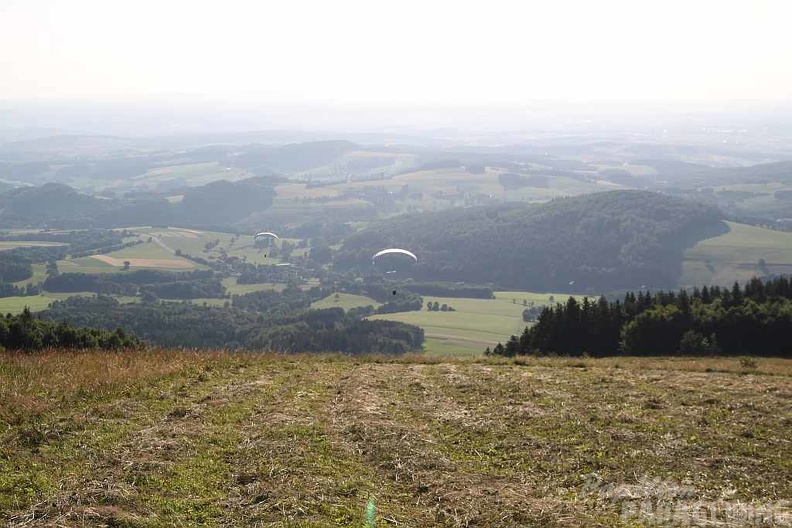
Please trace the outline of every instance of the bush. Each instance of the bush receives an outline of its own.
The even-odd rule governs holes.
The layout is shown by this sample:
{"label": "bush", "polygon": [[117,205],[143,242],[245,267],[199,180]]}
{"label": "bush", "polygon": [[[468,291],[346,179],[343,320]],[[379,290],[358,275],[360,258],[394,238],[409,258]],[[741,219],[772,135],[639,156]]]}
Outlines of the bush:
{"label": "bush", "polygon": [[758,362],[756,358],[746,356],[739,358],[740,367],[744,369],[748,369],[752,370],[758,368]]}
{"label": "bush", "polygon": [[721,350],[717,343],[716,334],[712,334],[708,337],[694,330],[690,330],[684,333],[680,341],[679,352],[688,355],[714,355],[719,354]]}

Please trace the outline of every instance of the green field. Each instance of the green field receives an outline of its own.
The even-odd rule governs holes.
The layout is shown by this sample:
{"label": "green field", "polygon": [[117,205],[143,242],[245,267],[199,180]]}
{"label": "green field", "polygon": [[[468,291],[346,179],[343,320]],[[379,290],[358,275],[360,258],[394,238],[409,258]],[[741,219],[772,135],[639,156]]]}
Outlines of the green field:
{"label": "green field", "polygon": [[91,274],[122,272],[122,269],[120,268],[90,257],[82,257],[74,259],[69,258],[57,261],[58,269],[60,273],[82,273]]}
{"label": "green field", "polygon": [[369,306],[373,306],[375,309],[380,306],[380,303],[368,297],[344,293],[332,294],[325,298],[315,302],[310,307],[314,309],[322,309],[338,307],[347,310],[354,308]]}
{"label": "green field", "polygon": [[[706,512],[706,523],[673,526],[785,526],[792,494],[792,446],[789,435],[792,360],[762,359],[748,370],[735,358],[613,358],[609,359],[370,357],[146,350],[123,352],[0,353],[0,522],[3,526],[162,526],[363,527],[368,502],[375,504],[375,526],[427,528],[631,528],[659,526],[653,514],[670,505],[678,512]],[[749,521],[709,523],[712,507],[721,520],[730,508],[768,507],[777,516],[773,524]]]}
{"label": "green field", "polygon": [[[172,303],[186,303],[201,306],[223,307],[228,302],[230,302],[230,299],[224,298],[199,298],[184,300],[186,299],[164,299],[164,297],[161,301]],[[135,299],[138,301],[140,299]]]}
{"label": "green field", "polygon": [[[516,291],[495,291],[495,299],[506,301],[522,304],[524,300],[537,306],[564,302],[571,296],[567,293],[540,293]],[[571,295],[582,300],[584,296],[580,295]]]}
{"label": "green field", "polygon": [[226,277],[221,281],[227,292],[232,295],[242,295],[254,292],[272,290],[280,291],[284,289],[286,285],[284,284],[267,283],[247,284],[237,284],[237,277]]}
{"label": "green field", "polygon": [[156,188],[158,185],[180,183],[186,186],[195,186],[204,185],[213,181],[222,180],[234,181],[250,176],[243,169],[222,167],[219,162],[206,162],[164,166],[152,169],[145,173],[132,179],[129,183],[140,184],[148,188]]}
{"label": "green field", "polygon": [[792,273],[792,233],[777,231],[727,221],[729,232],[719,236],[703,240],[685,252],[683,264],[683,274],[679,285],[683,287],[699,286],[709,284],[730,285],[737,281],[743,282],[762,274],[757,265],[759,259],[764,259],[771,274]]}
{"label": "green field", "polygon": [[457,311],[451,312],[430,312],[426,310],[376,315],[371,318],[397,321],[416,325],[424,329],[426,336],[425,351],[432,355],[471,355],[480,354],[486,348],[505,341],[512,335],[520,335],[526,326],[522,316],[523,309],[542,306],[556,302],[565,302],[570,294],[554,293],[540,293],[516,291],[496,291],[494,299],[450,298],[424,296],[424,302],[438,302],[452,307]]}
{"label": "green field", "polygon": [[33,312],[41,311],[47,308],[52,301],[61,300],[74,296],[93,296],[94,294],[89,292],[79,293],[55,293],[45,292],[41,294],[33,296],[11,297],[0,298],[0,314],[13,313],[11,314],[21,313],[26,306]]}
{"label": "green field", "polygon": [[119,259],[128,259],[132,258],[139,259],[144,259],[183,260],[173,254],[173,252],[159,245],[152,241],[134,245],[120,250],[109,253],[106,255]]}
{"label": "green field", "polygon": [[177,256],[168,248],[158,244],[154,241],[146,242],[108,253],[104,255],[117,260],[118,266],[90,256],[84,257],[63,259],[58,261],[58,268],[61,273],[71,272],[82,273],[104,273],[121,272],[123,267],[123,261],[129,260],[132,264],[131,269],[148,268],[178,271],[186,271],[204,267],[185,259]]}
{"label": "green field", "polygon": [[[398,207],[401,212],[420,211],[430,211],[464,203],[472,198],[505,199],[509,201],[541,202],[559,197],[611,190],[615,187],[611,184],[561,176],[549,176],[546,187],[525,187],[507,192],[499,182],[499,177],[506,169],[488,167],[484,174],[472,174],[461,168],[449,168],[421,170],[386,176],[381,179],[361,181],[351,181],[318,187],[309,188],[303,183],[283,183],[276,186],[277,198],[271,214],[278,212],[288,218],[305,213],[315,207],[322,208],[368,204],[365,198],[355,198],[362,193],[384,190],[396,194],[406,185],[410,193],[421,193],[421,198],[412,198],[401,203]],[[302,203],[303,199],[315,200],[319,198],[327,200],[320,203],[314,202]]]}
{"label": "green field", "polygon": [[375,315],[372,319],[392,320],[416,325],[424,329],[427,339],[425,346],[426,352],[431,354],[450,353],[462,355],[481,353],[486,348],[508,339],[510,335],[522,333],[526,325],[522,318],[522,311],[526,308],[520,303],[512,303],[511,299],[477,299],[424,296],[425,306],[427,302],[438,302],[453,307],[456,311],[452,312],[430,311],[426,310]]}
{"label": "green field", "polygon": [[23,247],[47,247],[62,246],[67,244],[57,242],[39,241],[0,241],[0,251],[5,250]]}
{"label": "green field", "polygon": [[[144,227],[128,228],[146,240],[151,237],[154,244],[171,252],[178,250],[186,254],[211,260],[220,258],[223,250],[231,257],[237,257],[249,263],[274,265],[280,263],[280,259],[268,257],[268,247],[258,248],[254,246],[254,235],[237,235],[226,233],[196,230],[173,227],[166,228]],[[279,246],[286,240],[295,245],[300,241],[293,239],[283,239],[272,244]],[[207,244],[213,244],[218,243],[207,250]],[[298,255],[301,251],[294,251],[294,256]]]}
{"label": "green field", "polygon": [[16,282],[13,284],[19,287],[23,287],[29,284],[37,285],[45,280],[47,276],[46,273],[46,264],[32,264],[33,275],[28,279],[21,281]]}

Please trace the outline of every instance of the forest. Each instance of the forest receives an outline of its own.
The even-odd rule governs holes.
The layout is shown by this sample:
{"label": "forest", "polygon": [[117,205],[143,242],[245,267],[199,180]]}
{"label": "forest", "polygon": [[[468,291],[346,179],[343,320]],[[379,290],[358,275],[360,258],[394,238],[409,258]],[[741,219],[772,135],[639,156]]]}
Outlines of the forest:
{"label": "forest", "polygon": [[90,328],[79,328],[64,322],[55,322],[42,320],[32,315],[28,308],[17,315],[0,316],[0,349],[34,351],[46,348],[77,349],[104,349],[108,350],[124,348],[140,347],[143,343],[138,339],[120,328],[113,330],[102,330]]}
{"label": "forest", "polygon": [[597,293],[646,287],[663,288],[674,287],[680,274],[683,250],[703,238],[724,232],[726,228],[717,209],[676,198],[643,191],[613,191],[556,200],[540,205],[506,205],[458,209],[388,219],[346,238],[333,263],[335,270],[363,270],[371,267],[371,254],[385,247],[406,247],[420,257],[409,273],[417,280],[436,280],[494,285],[499,288],[538,291],[572,291]]}
{"label": "forest", "polygon": [[[424,339],[423,330],[415,326],[391,321],[366,321],[361,318],[374,313],[374,309],[344,311],[337,308],[310,310],[311,303],[328,295],[330,290],[315,287],[305,291],[295,287],[288,287],[280,292],[272,290],[233,296],[224,307],[207,306],[185,302],[158,302],[154,300],[140,303],[122,304],[109,296],[99,295],[93,298],[75,297],[53,303],[50,308],[38,314],[45,320],[64,321],[74,325],[107,329],[122,327],[148,343],[174,347],[209,348],[216,347],[303,352],[387,353],[392,354],[420,350]],[[421,297],[405,294],[412,309],[421,309]]]}
{"label": "forest", "polygon": [[511,336],[505,345],[499,344],[484,353],[504,356],[557,354],[570,356],[653,355],[741,355],[792,357],[792,342],[789,338],[789,330],[792,326],[792,281],[785,276],[764,281],[756,277],[742,287],[736,282],[731,289],[712,286],[693,290],[627,293],[623,299],[611,302],[602,297],[594,301],[584,298],[581,302],[570,296],[566,303],[543,309],[533,326],[527,327],[521,336]]}
{"label": "forest", "polygon": [[144,269],[122,273],[87,274],[81,273],[62,273],[49,275],[42,284],[43,291],[62,293],[87,292],[135,296],[140,295],[157,298],[182,299],[213,298],[221,298],[225,296],[225,291],[219,279],[212,270],[199,270],[179,273]]}

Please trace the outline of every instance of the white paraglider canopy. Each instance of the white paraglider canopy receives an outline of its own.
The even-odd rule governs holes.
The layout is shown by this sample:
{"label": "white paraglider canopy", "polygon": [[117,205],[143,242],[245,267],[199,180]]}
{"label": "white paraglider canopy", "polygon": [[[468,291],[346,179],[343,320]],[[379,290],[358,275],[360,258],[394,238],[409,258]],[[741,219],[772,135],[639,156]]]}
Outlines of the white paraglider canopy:
{"label": "white paraglider canopy", "polygon": [[271,232],[258,232],[254,237],[254,239],[257,239],[261,237],[271,237],[275,239],[279,240],[279,237],[275,234]]}
{"label": "white paraglider canopy", "polygon": [[417,256],[413,253],[407,250],[398,248],[388,248],[390,249],[385,249],[378,252],[372,256],[372,263],[376,262],[376,259],[384,255],[393,254],[401,254],[406,255],[412,258],[416,263],[418,260]]}

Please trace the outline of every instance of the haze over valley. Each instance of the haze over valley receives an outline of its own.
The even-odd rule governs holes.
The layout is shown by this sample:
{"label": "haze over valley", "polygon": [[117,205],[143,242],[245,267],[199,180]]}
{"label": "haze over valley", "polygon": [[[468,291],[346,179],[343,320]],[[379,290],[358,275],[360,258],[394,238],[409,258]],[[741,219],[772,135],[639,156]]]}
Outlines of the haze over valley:
{"label": "haze over valley", "polygon": [[505,2],[243,2],[208,3],[0,1],[0,521],[11,526],[609,526],[790,525],[792,340],[792,45],[786,26],[792,11],[786,2]]}

